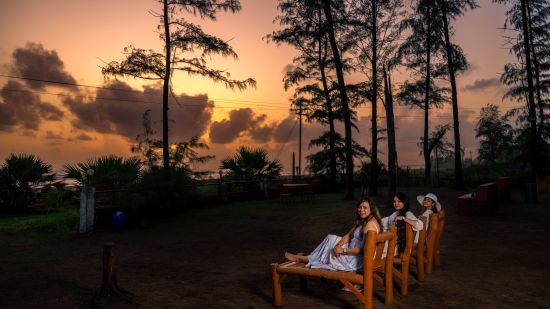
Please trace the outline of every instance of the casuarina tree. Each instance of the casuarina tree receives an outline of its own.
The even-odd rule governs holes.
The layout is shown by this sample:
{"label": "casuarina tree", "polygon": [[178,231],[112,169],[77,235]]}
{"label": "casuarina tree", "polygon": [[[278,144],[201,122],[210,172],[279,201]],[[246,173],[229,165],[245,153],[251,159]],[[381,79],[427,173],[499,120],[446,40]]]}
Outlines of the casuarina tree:
{"label": "casuarina tree", "polygon": [[169,94],[172,88],[172,83],[171,79],[174,72],[179,71],[208,78],[216,82],[221,82],[231,89],[243,90],[256,84],[254,79],[237,80],[232,78],[230,74],[223,70],[214,69],[208,66],[207,60],[211,55],[216,54],[237,59],[237,54],[227,42],[213,35],[204,32],[200,25],[191,23],[183,17],[184,13],[191,14],[200,18],[215,21],[219,11],[235,13],[241,9],[240,0],[157,0],[162,6],[162,14],[154,15],[160,19],[160,23],[158,27],[160,39],[164,45],[162,51],[147,50],[131,46],[124,48],[125,59],[121,61],[112,61],[102,68],[102,73],[106,76],[112,76],[117,77],[126,76],[150,80],[162,81],[163,85],[162,124],[162,141],[163,165],[166,177],[169,178],[170,164],[169,148],[168,111]]}

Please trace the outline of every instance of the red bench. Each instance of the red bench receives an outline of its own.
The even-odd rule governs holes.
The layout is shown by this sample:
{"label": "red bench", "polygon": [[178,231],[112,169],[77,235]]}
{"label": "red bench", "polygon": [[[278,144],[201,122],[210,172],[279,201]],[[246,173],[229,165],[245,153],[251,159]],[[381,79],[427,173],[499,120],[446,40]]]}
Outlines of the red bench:
{"label": "red bench", "polygon": [[457,206],[458,214],[466,216],[477,216],[494,214],[498,208],[499,200],[499,189],[496,182],[482,184],[477,187],[475,192],[458,197]]}
{"label": "red bench", "polygon": [[511,179],[510,177],[501,177],[496,180],[496,182],[498,193],[499,201],[502,202],[509,202],[511,199],[511,187],[510,183]]}

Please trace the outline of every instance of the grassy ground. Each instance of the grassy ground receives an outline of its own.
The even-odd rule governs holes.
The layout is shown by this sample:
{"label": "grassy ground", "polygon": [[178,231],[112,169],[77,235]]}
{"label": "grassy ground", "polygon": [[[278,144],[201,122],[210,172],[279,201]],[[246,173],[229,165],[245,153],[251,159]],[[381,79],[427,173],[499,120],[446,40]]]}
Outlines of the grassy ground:
{"label": "grassy ground", "polygon": [[15,216],[0,217],[0,234],[9,234],[17,236],[23,236],[29,238],[46,239],[67,236],[73,234],[78,229],[79,221],[79,211],[73,207],[65,207],[48,213],[38,213]]}
{"label": "grassy ground", "polygon": [[[191,210],[164,223],[148,228],[117,231],[106,229],[82,236],[72,233],[62,236],[28,242],[17,233],[8,234],[0,230],[0,274],[0,308],[90,308],[93,296],[101,281],[102,245],[107,242],[116,242],[116,269],[119,286],[135,294],[133,305],[114,298],[104,298],[95,304],[100,308],[272,308],[269,263],[283,261],[283,251],[310,252],[327,233],[341,234],[347,231],[354,217],[354,202],[342,200],[342,194],[319,194],[311,201],[261,200],[225,204],[217,207]],[[399,295],[396,288],[393,308],[465,308],[515,308],[519,307],[542,308],[550,304],[550,290],[547,280],[550,270],[544,263],[550,259],[550,241],[546,235],[548,199],[536,204],[525,204],[520,201],[521,195],[514,195],[514,202],[501,205],[499,213],[493,217],[473,218],[456,216],[455,200],[462,192],[439,188],[436,192],[448,212],[447,223],[442,246],[442,264],[421,284],[411,278],[408,296]],[[360,303],[349,293],[341,291],[339,284],[310,279],[310,293],[300,293],[297,278],[290,277],[283,286],[283,302],[286,308],[361,308]],[[414,195],[427,193],[425,188],[407,188],[414,205]],[[375,199],[380,206],[389,199],[383,195]],[[377,298],[375,308],[385,307]],[[391,209],[382,207],[382,213],[388,215]],[[377,288],[375,295],[381,295],[381,289]]]}

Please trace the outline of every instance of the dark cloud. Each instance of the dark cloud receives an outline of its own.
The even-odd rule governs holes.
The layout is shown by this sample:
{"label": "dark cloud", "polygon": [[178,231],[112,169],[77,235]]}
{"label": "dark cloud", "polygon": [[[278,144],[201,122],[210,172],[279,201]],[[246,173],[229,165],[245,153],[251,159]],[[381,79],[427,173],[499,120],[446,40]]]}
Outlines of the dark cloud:
{"label": "dark cloud", "polygon": [[[12,56],[13,63],[11,69],[12,73],[21,76],[35,79],[48,80],[64,83],[69,83],[73,84],[77,81],[66,71],[65,66],[55,50],[48,51],[39,43],[28,42],[23,48],[18,48],[13,51]],[[36,90],[40,90],[44,89],[47,83],[37,81],[25,80],[26,84],[32,89]],[[74,88],[74,86],[58,84],[56,86]]]}
{"label": "dark cloud", "polygon": [[259,143],[265,143],[269,142],[272,138],[272,133],[273,135],[274,128],[268,125],[264,125],[266,126],[258,126],[250,130],[250,135],[253,140]]}
{"label": "dark cloud", "polygon": [[[246,108],[229,111],[229,118],[219,121],[213,122],[210,128],[210,139],[212,143],[228,144],[239,138],[251,139],[248,141],[263,144],[273,141],[276,143],[286,143],[293,142],[294,138],[298,133],[298,128],[295,115],[290,114],[284,119],[279,122],[275,122],[267,123],[267,115],[263,114],[257,115],[251,108]],[[306,125],[304,122],[304,129]]]}
{"label": "dark cloud", "polygon": [[[131,87],[122,81],[113,81],[104,86],[107,88],[115,88],[120,90],[99,89],[95,95],[90,98],[82,96],[67,97],[63,99],[63,103],[78,118],[72,122],[75,128],[83,130],[93,130],[101,133],[116,134],[126,137],[131,140],[135,139],[137,135],[143,133],[142,118],[143,114],[147,109],[151,110],[150,115],[152,128],[160,138],[162,132],[162,85],[145,86],[143,91],[133,91]],[[207,94],[194,96],[181,95],[176,96],[177,102],[170,96],[169,103],[169,141],[185,141],[196,135],[201,136],[209,125],[213,110],[214,103],[208,100]]]}
{"label": "dark cloud", "polygon": [[289,115],[289,116],[278,123],[274,129],[273,134],[273,140],[278,143],[285,143],[291,140],[291,136],[293,132],[296,132],[296,126],[297,128],[296,121],[294,115]]}
{"label": "dark cloud", "polygon": [[85,133],[81,133],[75,136],[71,137],[70,136],[67,140],[67,141],[72,142],[76,142],[96,140],[93,137]]}
{"label": "dark cloud", "polygon": [[491,78],[489,79],[483,79],[475,80],[473,84],[467,85],[461,89],[464,91],[480,91],[489,88],[495,87],[499,87],[502,85],[501,84],[498,78]]}
{"label": "dark cloud", "polygon": [[48,130],[46,133],[45,138],[51,140],[64,140],[64,137],[62,133],[55,133],[51,131]]}
{"label": "dark cloud", "polygon": [[265,121],[266,117],[265,115],[256,116],[253,110],[249,108],[231,110],[229,113],[229,119],[224,119],[221,121],[216,121],[211,124],[209,136],[212,143],[226,144],[232,142],[241,136],[251,131],[255,132],[253,135],[261,139],[268,141],[270,139],[262,134],[266,130],[262,128],[258,129],[258,126]]}
{"label": "dark cloud", "polygon": [[17,127],[27,130],[38,130],[40,123],[44,120],[57,121],[62,119],[64,114],[59,108],[49,103],[41,101],[40,97],[36,94],[26,89],[22,83],[14,80],[9,80],[0,91],[0,97],[3,103],[0,103],[0,131],[12,131]]}
{"label": "dark cloud", "polygon": [[78,135],[74,138],[77,140],[84,141],[89,141],[94,139],[89,135],[84,133],[82,133]]}

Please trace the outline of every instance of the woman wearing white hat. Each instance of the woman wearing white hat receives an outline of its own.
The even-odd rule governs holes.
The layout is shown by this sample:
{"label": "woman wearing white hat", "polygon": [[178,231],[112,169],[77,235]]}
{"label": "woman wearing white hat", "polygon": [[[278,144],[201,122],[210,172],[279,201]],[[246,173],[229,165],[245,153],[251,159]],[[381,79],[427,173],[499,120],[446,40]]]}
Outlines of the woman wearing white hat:
{"label": "woman wearing white hat", "polygon": [[430,217],[432,213],[437,213],[442,210],[442,206],[438,201],[438,199],[436,195],[432,193],[429,193],[425,195],[418,195],[417,197],[417,201],[422,205],[424,210],[421,216],[425,216],[427,219],[426,229],[428,230],[430,221]]}

